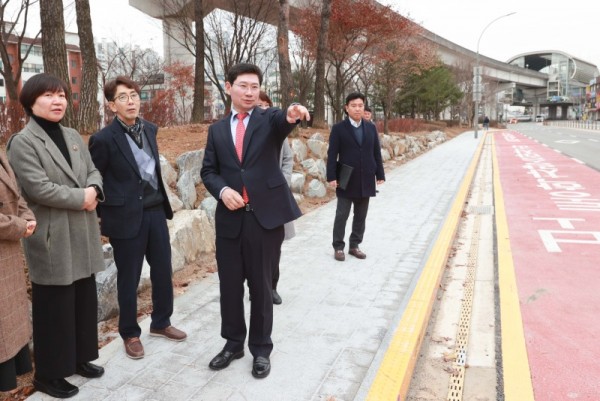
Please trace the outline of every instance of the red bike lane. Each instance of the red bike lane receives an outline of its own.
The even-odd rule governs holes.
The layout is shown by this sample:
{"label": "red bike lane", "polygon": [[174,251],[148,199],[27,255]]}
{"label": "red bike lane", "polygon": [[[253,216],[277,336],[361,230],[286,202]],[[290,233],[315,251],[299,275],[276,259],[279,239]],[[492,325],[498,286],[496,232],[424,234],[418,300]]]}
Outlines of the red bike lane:
{"label": "red bike lane", "polygon": [[516,280],[526,348],[535,401],[586,400],[600,401],[600,173],[515,131],[505,130],[493,134]]}

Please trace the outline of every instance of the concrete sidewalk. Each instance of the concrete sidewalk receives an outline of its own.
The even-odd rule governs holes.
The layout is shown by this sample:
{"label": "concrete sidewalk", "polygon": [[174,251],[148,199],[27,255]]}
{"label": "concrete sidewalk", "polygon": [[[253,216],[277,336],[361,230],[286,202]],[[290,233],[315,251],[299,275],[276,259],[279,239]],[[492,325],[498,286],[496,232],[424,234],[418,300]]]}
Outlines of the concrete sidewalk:
{"label": "concrete sidewalk", "polygon": [[[214,274],[199,282],[176,299],[172,323],[189,333],[186,342],[177,343],[148,335],[149,318],[141,322],[146,357],[140,360],[126,358],[121,340],[116,340],[102,348],[97,363],[106,368],[103,378],[88,380],[75,375],[68,380],[81,388],[74,400],[150,401],[183,400],[278,400],[302,401],[311,400],[363,400],[385,354],[389,340],[404,312],[405,307],[474,155],[481,139],[473,139],[473,132],[467,132],[386,173],[387,182],[379,188],[379,195],[371,200],[364,243],[360,247],[369,256],[363,261],[348,255],[345,262],[335,262],[331,245],[331,233],[335,209],[334,201],[304,216],[296,222],[297,236],[283,245],[279,290],[284,304],[274,307],[273,352],[271,356],[272,370],[268,379],[256,380],[251,376],[252,358],[249,352],[224,370],[217,372],[208,369],[208,363],[223,347],[224,341],[220,336],[219,294],[218,277]],[[53,398],[39,392],[32,395],[28,400],[49,400]]]}

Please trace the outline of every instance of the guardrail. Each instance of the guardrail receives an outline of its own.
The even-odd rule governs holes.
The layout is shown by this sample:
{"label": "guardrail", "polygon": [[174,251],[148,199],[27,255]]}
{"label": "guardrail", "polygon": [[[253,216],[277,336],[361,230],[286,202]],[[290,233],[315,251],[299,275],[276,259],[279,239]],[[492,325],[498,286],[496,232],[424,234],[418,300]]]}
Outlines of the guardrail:
{"label": "guardrail", "polygon": [[595,121],[587,120],[589,121],[577,120],[563,120],[557,121],[553,120],[549,121],[544,121],[544,125],[546,125],[558,127],[575,128],[591,130],[600,130],[600,121]]}

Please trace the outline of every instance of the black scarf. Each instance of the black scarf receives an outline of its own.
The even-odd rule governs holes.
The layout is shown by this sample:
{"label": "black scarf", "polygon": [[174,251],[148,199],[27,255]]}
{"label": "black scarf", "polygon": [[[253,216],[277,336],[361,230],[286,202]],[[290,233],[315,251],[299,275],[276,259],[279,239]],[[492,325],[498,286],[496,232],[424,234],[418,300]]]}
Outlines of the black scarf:
{"label": "black scarf", "polygon": [[116,119],[125,130],[126,133],[133,139],[137,146],[141,149],[143,145],[142,142],[142,134],[144,126],[141,120],[138,117],[133,125],[128,125],[121,120],[117,116]]}

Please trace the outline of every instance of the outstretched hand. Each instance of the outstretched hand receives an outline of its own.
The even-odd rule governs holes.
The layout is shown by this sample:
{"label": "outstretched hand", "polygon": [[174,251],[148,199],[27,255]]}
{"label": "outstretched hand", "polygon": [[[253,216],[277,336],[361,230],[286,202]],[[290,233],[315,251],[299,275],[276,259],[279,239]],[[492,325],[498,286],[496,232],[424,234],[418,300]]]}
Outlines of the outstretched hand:
{"label": "outstretched hand", "polygon": [[297,123],[301,120],[310,121],[310,115],[306,107],[299,104],[293,104],[288,107],[287,112],[287,122],[291,124]]}

